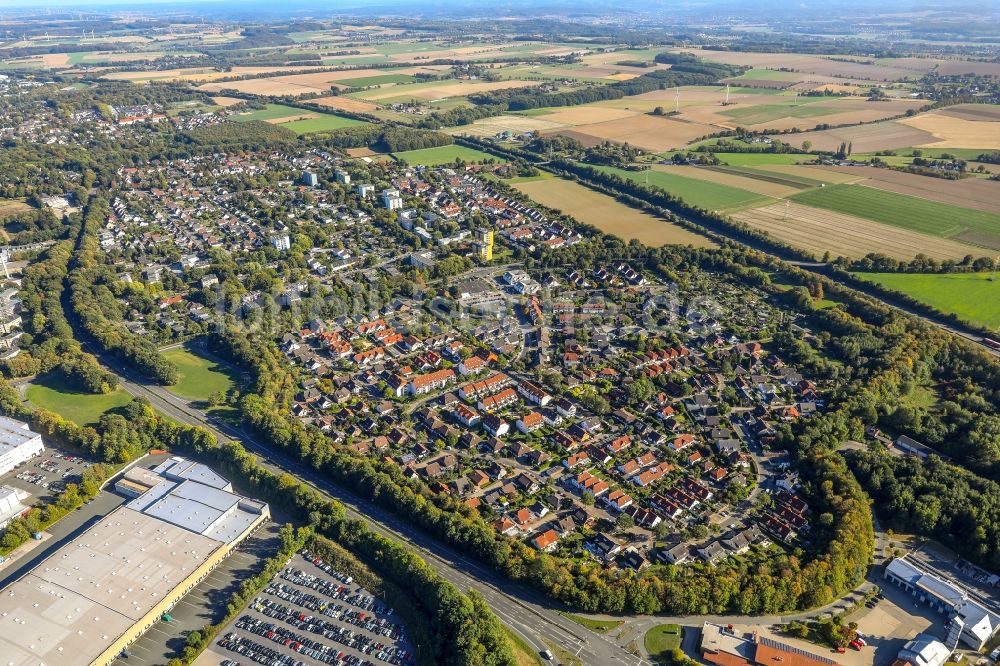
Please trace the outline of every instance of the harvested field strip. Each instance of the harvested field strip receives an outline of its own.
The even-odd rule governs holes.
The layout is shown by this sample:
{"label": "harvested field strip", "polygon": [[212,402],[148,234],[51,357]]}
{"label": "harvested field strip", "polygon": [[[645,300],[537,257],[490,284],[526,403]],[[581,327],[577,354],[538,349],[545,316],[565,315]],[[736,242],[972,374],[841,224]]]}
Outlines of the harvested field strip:
{"label": "harvested field strip", "polygon": [[1000,280],[991,279],[994,273],[951,274],[870,273],[855,273],[856,277],[878,283],[891,289],[905,293],[944,312],[954,314],[969,322],[993,329],[1000,327]]}
{"label": "harvested field strip", "polygon": [[[752,179],[784,186],[793,190],[786,194],[774,195],[770,195],[779,197],[790,196],[813,185],[802,182],[805,179],[795,178],[762,172],[747,168],[737,168],[721,166],[709,167],[708,168],[719,173],[730,174],[745,179]],[[747,186],[743,189],[750,189]]]}
{"label": "harvested field strip", "polygon": [[516,183],[515,187],[526,195],[542,204],[572,216],[580,221],[627,240],[636,239],[645,244],[654,247],[670,244],[689,244],[698,247],[715,247],[714,243],[708,239],[664,220],[627,206],[608,196],[571,181],[559,178]]}
{"label": "harvested field strip", "polygon": [[753,170],[761,173],[778,174],[808,184],[817,182],[839,184],[856,182],[865,178],[849,173],[842,173],[829,171],[820,166],[806,165],[793,166],[787,165],[760,165]]}
{"label": "harvested field strip", "polygon": [[735,170],[730,170],[723,167],[709,167],[662,165],[655,165],[652,170],[669,174],[697,179],[703,181],[736,188],[768,197],[783,198],[797,193],[806,187],[805,186],[783,182],[776,176],[772,179],[750,177]]}
{"label": "harvested field strip", "polygon": [[936,259],[960,259],[969,254],[977,254],[977,248],[952,241],[933,238],[924,234],[854,216],[802,205],[786,200],[786,202],[731,214],[733,219],[767,232],[776,238],[819,256],[828,250],[835,256],[862,257],[872,252],[877,252],[900,259],[909,260],[921,253]]}
{"label": "harvested field strip", "polygon": [[1000,249],[1000,215],[956,206],[856,185],[835,185],[801,193],[792,198],[799,203],[857,216],[943,238],[952,238],[964,234],[963,238],[992,249]]}
{"label": "harvested field strip", "polygon": [[692,206],[696,206],[708,210],[731,210],[772,203],[774,199],[759,194],[727,185],[714,183],[655,170],[641,171],[630,171],[609,167],[596,167],[600,170],[639,183],[658,186]]}

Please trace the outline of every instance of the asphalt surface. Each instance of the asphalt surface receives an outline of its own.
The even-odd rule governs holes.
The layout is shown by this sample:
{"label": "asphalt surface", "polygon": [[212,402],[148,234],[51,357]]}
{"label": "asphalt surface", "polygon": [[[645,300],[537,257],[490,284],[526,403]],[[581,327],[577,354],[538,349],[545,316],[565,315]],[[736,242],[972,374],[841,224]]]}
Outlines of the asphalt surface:
{"label": "asphalt surface", "polygon": [[415,548],[440,575],[463,591],[475,589],[482,594],[498,617],[539,652],[557,646],[587,664],[623,664],[643,666],[650,662],[628,652],[607,638],[593,633],[559,613],[561,609],[534,589],[512,582],[485,565],[468,558],[427,535],[417,528],[320,476],[316,471],[266,446],[251,433],[209,416],[162,386],[148,384],[122,362],[88,345],[84,345],[121,378],[123,388],[132,395],[144,397],[161,413],[182,423],[206,427],[221,441],[240,440],[247,450],[258,456],[260,465],[273,471],[289,473],[344,504],[347,517],[364,521],[371,530]]}

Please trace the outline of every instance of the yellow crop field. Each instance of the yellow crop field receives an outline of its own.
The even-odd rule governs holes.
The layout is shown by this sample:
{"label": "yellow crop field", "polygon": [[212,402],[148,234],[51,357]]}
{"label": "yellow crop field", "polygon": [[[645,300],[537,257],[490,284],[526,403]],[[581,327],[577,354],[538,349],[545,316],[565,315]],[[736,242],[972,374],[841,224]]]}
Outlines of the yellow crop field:
{"label": "yellow crop field", "polygon": [[714,247],[714,243],[706,238],[661,219],[624,205],[612,198],[574,182],[557,178],[523,182],[515,185],[517,189],[538,202],[572,216],[580,221],[627,240],[636,239],[649,246],[657,247],[668,244],[689,244],[699,247]]}

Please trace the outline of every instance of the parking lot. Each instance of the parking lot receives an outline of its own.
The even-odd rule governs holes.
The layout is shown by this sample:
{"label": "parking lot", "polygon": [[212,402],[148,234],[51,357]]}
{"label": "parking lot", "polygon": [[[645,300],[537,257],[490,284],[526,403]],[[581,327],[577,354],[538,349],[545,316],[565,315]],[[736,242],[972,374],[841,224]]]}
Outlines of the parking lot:
{"label": "parking lot", "polygon": [[94,464],[74,453],[47,446],[45,451],[40,455],[24,463],[0,478],[0,485],[7,485],[27,491],[33,496],[24,504],[30,504],[47,497],[55,497],[64,489],[67,483],[79,483],[83,470]]}
{"label": "parking lot", "polygon": [[295,555],[257,598],[228,626],[221,631],[214,645],[196,661],[197,666],[211,666],[260,663],[270,666],[328,665],[335,666],[379,666],[383,664],[406,666],[413,663],[413,649],[394,611],[354,582],[350,577],[340,573],[307,552]]}

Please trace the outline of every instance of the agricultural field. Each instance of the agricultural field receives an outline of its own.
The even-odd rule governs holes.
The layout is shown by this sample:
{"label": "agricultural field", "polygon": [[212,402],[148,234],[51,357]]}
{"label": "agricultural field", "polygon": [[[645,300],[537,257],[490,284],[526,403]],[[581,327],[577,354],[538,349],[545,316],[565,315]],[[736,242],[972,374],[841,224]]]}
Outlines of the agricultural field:
{"label": "agricultural field", "polygon": [[[631,171],[609,167],[595,167],[602,171],[614,174],[635,182],[660,187],[690,205],[713,211],[731,210],[766,204],[773,202],[772,197],[723,183],[727,179],[717,176],[706,176],[705,179],[680,174],[676,170],[656,169],[641,171]],[[687,167],[695,175],[697,167]]]}
{"label": "agricultural field", "polygon": [[959,260],[970,254],[977,256],[983,254],[983,249],[954,241],[932,237],[925,234],[888,224],[884,224],[853,215],[807,206],[788,199],[772,205],[735,212],[730,215],[732,219],[769,233],[773,237],[820,257],[828,251],[834,256],[857,258],[876,252],[899,259],[910,260],[920,253],[939,260],[950,259]]}
{"label": "agricultural field", "polygon": [[534,117],[523,115],[506,114],[508,115],[490,117],[477,120],[472,123],[448,129],[447,132],[454,135],[466,135],[478,137],[492,137],[504,132],[510,132],[516,135],[559,128],[560,124]]}
{"label": "agricultural field", "polygon": [[457,158],[467,162],[478,162],[490,159],[498,162],[503,160],[487,153],[457,145],[447,145],[438,147],[394,153],[394,157],[403,160],[408,164],[414,165],[431,166],[454,163]]}
{"label": "agricultural field", "polygon": [[351,94],[355,98],[385,103],[406,102],[414,99],[429,102],[450,98],[467,96],[472,94],[504,89],[540,85],[540,82],[516,80],[498,81],[441,80],[375,88]]}
{"label": "agricultural field", "polygon": [[259,120],[282,126],[300,135],[310,133],[329,131],[365,124],[361,121],[330,114],[318,113],[278,104],[268,104],[264,109],[237,115],[232,118],[239,122],[246,122]]}
{"label": "agricultural field", "polygon": [[65,382],[62,378],[50,375],[33,381],[26,389],[25,395],[29,403],[33,406],[53,412],[78,425],[87,425],[96,424],[104,413],[125,406],[133,398],[121,388],[109,394],[91,394],[81,393]]}
{"label": "agricultural field", "polygon": [[944,238],[983,248],[977,255],[985,254],[985,250],[1000,250],[1000,215],[993,213],[957,206],[853,184],[845,184],[810,190],[791,197],[797,203],[864,218],[939,238]]}
{"label": "agricultural field", "polygon": [[[283,96],[287,95],[296,96],[306,94],[328,94],[331,88],[345,88],[363,85],[376,85],[375,80],[389,88],[397,85],[384,77],[399,81],[410,80],[415,73],[439,70],[418,67],[383,69],[361,69],[330,71],[311,71],[318,67],[303,67],[301,73],[297,73],[248,79],[237,81],[206,83],[198,88],[204,92],[215,93],[228,89],[235,90],[248,94]],[[277,68],[283,72],[293,68],[286,68]]]}
{"label": "agricultural field", "polygon": [[776,175],[772,177],[761,177],[749,171],[741,171],[728,167],[715,167],[656,165],[651,168],[656,172],[689,178],[724,186],[736,188],[767,197],[782,198],[790,196],[800,192],[806,187],[789,179],[781,179]]}
{"label": "agricultural field", "polygon": [[995,273],[949,274],[871,273],[855,273],[856,277],[875,282],[891,289],[905,293],[943,312],[954,314],[966,321],[995,330],[1000,329],[1000,281]]}
{"label": "agricultural field", "polygon": [[185,348],[175,348],[162,352],[162,356],[172,363],[178,368],[179,380],[177,384],[168,387],[171,391],[184,398],[201,401],[208,400],[213,394],[226,393],[236,385],[236,376],[228,368],[204,357],[195,354]]}
{"label": "agricultural field", "polygon": [[[682,52],[691,53],[708,61],[737,65],[749,66],[756,69],[773,70],[776,75],[780,74],[779,70],[789,70],[804,75],[814,75],[828,79],[832,82],[846,82],[869,81],[873,82],[914,80],[934,68],[935,60],[924,60],[922,69],[915,69],[915,64],[911,58],[905,63],[898,63],[893,59],[882,59],[879,63],[859,62],[847,62],[822,56],[801,54],[755,52],[722,51],[684,48]],[[801,80],[814,80],[814,76],[804,76]],[[768,74],[759,74],[763,78],[769,78]]]}
{"label": "agricultural field", "polygon": [[765,153],[714,153],[725,164],[736,167],[768,165],[793,165],[813,159],[808,155]]}
{"label": "agricultural field", "polygon": [[904,125],[929,133],[933,138],[923,143],[915,144],[922,147],[987,149],[994,150],[1000,149],[1000,106],[994,105],[988,106],[982,105],[983,109],[969,109],[970,105],[963,105],[964,108],[940,110],[914,116],[900,121]]}
{"label": "agricultural field", "polygon": [[826,173],[856,177],[858,182],[866,186],[899,194],[928,199],[942,203],[993,213],[1000,214],[1000,183],[983,179],[969,178],[954,180],[939,179],[882,168],[864,167],[819,166],[812,169]]}
{"label": "agricultural field", "polygon": [[557,178],[527,179],[513,184],[517,189],[537,202],[572,216],[583,223],[591,225],[607,233],[615,235],[627,241],[635,239],[649,246],[657,247],[668,244],[693,245],[697,247],[714,247],[714,243],[706,238],[661,219],[627,206],[608,196],[571,181]]}
{"label": "agricultural field", "polygon": [[350,112],[369,113],[378,109],[378,105],[371,103],[344,96],[332,96],[326,97],[311,99],[311,103],[336,109]]}
{"label": "agricultural field", "polygon": [[[575,138],[585,145],[596,145],[604,141],[627,142],[631,145],[653,152],[660,152],[684,147],[691,142],[717,130],[709,126],[684,122],[666,117],[661,117],[643,114],[635,114],[621,119],[589,124],[583,124],[567,129],[563,129],[547,132]],[[587,107],[576,107],[569,110],[582,109]],[[541,116],[541,120],[546,120],[547,116]]]}
{"label": "agricultural field", "polygon": [[853,144],[853,154],[868,153],[883,150],[894,150],[927,144],[938,140],[931,132],[906,124],[901,121],[886,121],[863,125],[782,135],[776,135],[771,137],[799,147],[806,141],[811,142],[813,150],[826,151],[836,151],[842,143]]}

